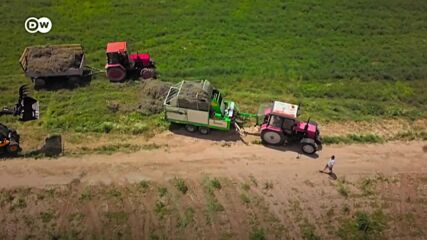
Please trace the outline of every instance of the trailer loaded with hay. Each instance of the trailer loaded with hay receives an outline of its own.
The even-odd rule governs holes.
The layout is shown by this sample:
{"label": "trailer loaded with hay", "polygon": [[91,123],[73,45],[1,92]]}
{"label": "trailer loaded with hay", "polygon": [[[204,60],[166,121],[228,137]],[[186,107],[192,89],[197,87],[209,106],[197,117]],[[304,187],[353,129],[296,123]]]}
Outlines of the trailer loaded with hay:
{"label": "trailer loaded with hay", "polygon": [[69,44],[65,45],[56,45],[36,46],[26,47],[19,61],[26,76],[30,78],[33,82],[36,90],[44,88],[48,88],[56,86],[73,88],[88,83],[93,72],[89,68],[85,67],[85,56],[83,48],[80,44]]}
{"label": "trailer loaded with hay", "polygon": [[206,80],[200,81],[182,81],[176,85],[171,86],[164,101],[165,115],[166,120],[174,123],[183,124],[188,132],[196,132],[197,130],[202,134],[208,134],[210,129],[227,130],[234,126],[235,120],[238,115],[238,110],[236,104],[232,101],[224,100],[220,92],[212,86],[210,82]]}

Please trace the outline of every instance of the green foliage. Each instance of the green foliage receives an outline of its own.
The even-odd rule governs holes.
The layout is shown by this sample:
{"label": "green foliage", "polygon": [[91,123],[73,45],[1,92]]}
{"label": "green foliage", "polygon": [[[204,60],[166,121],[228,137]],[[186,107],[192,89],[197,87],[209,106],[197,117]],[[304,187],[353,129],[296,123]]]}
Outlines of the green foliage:
{"label": "green foliage", "polygon": [[166,187],[159,187],[158,189],[159,197],[164,197],[167,193],[168,191]]}
{"label": "green foliage", "polygon": [[[338,4],[331,0],[313,2],[308,0],[283,2],[279,0],[253,2],[227,1],[213,1],[203,2],[192,0],[145,2],[133,0],[112,3],[99,0],[82,3],[70,1],[37,0],[28,5],[26,1],[8,1],[0,5],[3,22],[0,28],[1,61],[0,80],[1,104],[13,104],[16,99],[16,91],[21,84],[30,83],[23,75],[22,70],[17,61],[26,46],[37,44],[51,44],[82,43],[85,49],[88,64],[101,70],[105,64],[105,44],[110,41],[127,40],[132,51],[149,51],[156,60],[160,79],[175,82],[185,79],[209,79],[229,98],[235,100],[244,111],[255,111],[259,103],[276,99],[301,103],[303,118],[310,116],[321,121],[327,120],[368,119],[383,117],[401,117],[416,118],[426,116],[427,110],[427,83],[427,43],[425,39],[427,32],[425,13],[427,1],[390,0],[385,9],[383,1],[345,1]],[[123,84],[110,84],[101,72],[89,86],[75,90],[41,91],[34,94],[41,104],[41,120],[28,123],[18,123],[11,117],[1,119],[14,127],[25,126],[41,126],[51,132],[63,131],[141,134],[149,134],[168,128],[161,115],[143,116],[138,111],[140,86],[138,82],[130,82]],[[38,13],[49,17],[53,23],[52,31],[46,34],[28,34],[22,27],[23,20]],[[120,107],[115,113],[107,107],[109,102],[119,103]],[[112,11],[115,15],[114,22],[107,19]]]}
{"label": "green foliage", "polygon": [[157,200],[159,201],[156,201],[154,210],[157,215],[158,215],[160,219],[163,219],[164,217],[168,212],[168,210],[166,205],[163,201]]}
{"label": "green foliage", "polygon": [[93,148],[84,147],[80,148],[81,153],[88,153],[107,154],[111,154],[115,152],[121,151],[122,152],[126,152],[130,153],[131,152],[135,152],[141,149],[141,146],[137,145],[130,144],[124,143],[126,144],[112,144],[104,145]]}
{"label": "green foliage", "polygon": [[354,218],[344,221],[338,231],[338,236],[344,239],[379,239],[382,233],[387,227],[387,218],[381,210],[378,210],[370,214],[363,212],[359,212],[361,211],[355,213]]}
{"label": "green foliage", "polygon": [[145,180],[141,180],[138,185],[141,190],[141,191],[145,193],[148,189],[149,187],[149,181]]}
{"label": "green foliage", "polygon": [[179,178],[175,178],[175,186],[181,193],[186,194],[186,193],[188,190],[188,188],[184,180],[185,179]]}
{"label": "green foliage", "polygon": [[43,223],[49,223],[54,217],[55,219],[55,215],[54,212],[50,211],[44,211],[46,212],[41,212],[40,215],[40,217]]}
{"label": "green foliage", "polygon": [[375,179],[369,178],[365,178],[360,182],[360,186],[359,186],[361,190],[363,195],[366,196],[367,196],[371,195],[375,193],[376,183]]}
{"label": "green foliage", "polygon": [[320,240],[320,237],[316,234],[315,230],[315,226],[309,223],[307,219],[304,219],[303,223],[300,226],[300,228],[303,239],[310,240]]}
{"label": "green foliage", "polygon": [[347,135],[338,135],[324,136],[322,137],[323,141],[323,143],[327,144],[331,144],[346,143],[346,144],[353,143],[381,143],[385,140],[383,138],[377,135],[371,134],[362,135],[356,134],[351,134]]}
{"label": "green foliage", "polygon": [[27,207],[27,203],[26,203],[25,199],[20,197],[21,198],[17,198],[13,199],[12,204],[10,208],[10,211],[12,211],[16,209],[22,209]]}
{"label": "green foliage", "polygon": [[214,181],[217,178],[211,179],[209,177],[205,177],[202,184],[205,195],[205,196],[207,203],[207,209],[208,213],[212,213],[221,211],[225,211],[223,206],[218,200],[215,195],[215,190],[220,190],[221,186],[220,184],[216,184],[220,182]]}
{"label": "green foliage", "polygon": [[86,188],[81,194],[79,200],[82,201],[88,201],[92,200],[93,196],[93,195],[90,188]]}
{"label": "green foliage", "polygon": [[340,194],[346,198],[349,196],[349,192],[350,192],[347,185],[344,183],[340,181],[339,181],[337,185],[337,190]]}
{"label": "green foliage", "polygon": [[212,188],[217,189],[221,189],[222,187],[222,186],[220,182],[217,178],[214,178],[210,180],[210,184]]}
{"label": "green foliage", "polygon": [[110,198],[115,199],[122,200],[123,196],[121,192],[118,189],[114,188],[112,189],[107,192],[107,196]]}
{"label": "green foliage", "polygon": [[266,238],[266,234],[264,229],[263,228],[253,227],[251,230],[250,234],[249,235],[249,239],[252,240],[265,240]]}
{"label": "green foliage", "polygon": [[242,193],[241,195],[240,193],[240,198],[242,202],[243,203],[247,205],[250,204],[251,200],[247,194]]}
{"label": "green foliage", "polygon": [[182,228],[186,228],[188,225],[194,221],[194,209],[190,207],[186,209],[183,216],[179,218],[178,223],[178,227]]}

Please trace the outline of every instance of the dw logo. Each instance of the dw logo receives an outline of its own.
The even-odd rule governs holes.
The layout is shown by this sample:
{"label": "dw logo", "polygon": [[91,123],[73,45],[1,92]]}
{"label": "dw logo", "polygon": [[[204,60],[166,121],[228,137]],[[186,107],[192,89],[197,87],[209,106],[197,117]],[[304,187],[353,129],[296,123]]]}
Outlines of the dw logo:
{"label": "dw logo", "polygon": [[34,33],[38,32],[43,33],[47,33],[51,30],[52,26],[52,23],[50,19],[46,17],[42,17],[38,19],[34,17],[29,17],[25,22],[25,30],[30,33]]}

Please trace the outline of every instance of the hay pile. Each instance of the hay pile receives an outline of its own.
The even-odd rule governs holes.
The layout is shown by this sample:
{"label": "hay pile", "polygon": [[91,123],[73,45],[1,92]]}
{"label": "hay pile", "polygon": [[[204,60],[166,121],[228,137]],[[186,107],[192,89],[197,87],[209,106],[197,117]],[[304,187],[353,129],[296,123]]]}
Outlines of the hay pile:
{"label": "hay pile", "polygon": [[140,104],[139,108],[141,113],[147,115],[155,114],[159,113],[163,111],[163,103],[166,96],[172,84],[167,82],[162,81],[152,79],[154,80],[147,80],[142,83],[141,98]]}
{"label": "hay pile", "polygon": [[79,68],[82,60],[83,55],[83,51],[75,48],[45,47],[33,47],[29,48],[27,58],[27,71],[32,72],[39,74],[48,74],[64,72],[71,68]]}
{"label": "hay pile", "polygon": [[186,81],[183,85],[180,93],[178,99],[178,106],[181,107],[196,110],[208,111],[211,102],[211,98],[212,90],[210,86],[205,86],[209,89],[203,89],[203,81]]}

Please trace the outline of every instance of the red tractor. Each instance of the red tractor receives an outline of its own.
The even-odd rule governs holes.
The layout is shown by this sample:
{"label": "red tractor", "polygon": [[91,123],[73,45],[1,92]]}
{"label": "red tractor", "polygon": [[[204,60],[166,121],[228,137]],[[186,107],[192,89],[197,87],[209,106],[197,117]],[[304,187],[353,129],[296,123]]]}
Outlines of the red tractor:
{"label": "red tractor", "polygon": [[143,79],[156,78],[155,66],[153,61],[151,58],[149,53],[136,53],[128,54],[127,46],[127,42],[112,42],[107,44],[106,53],[107,57],[106,72],[107,77],[109,78],[111,82],[120,82],[124,81],[126,77],[131,77],[138,78],[142,76]]}
{"label": "red tractor", "polygon": [[316,123],[309,120],[305,122],[297,120],[298,110],[299,106],[297,105],[276,101],[271,104],[261,106],[258,115],[261,121],[261,138],[264,143],[272,145],[281,145],[290,142],[300,141],[301,149],[305,154],[314,154],[316,151],[321,150],[322,146],[319,129]]}

